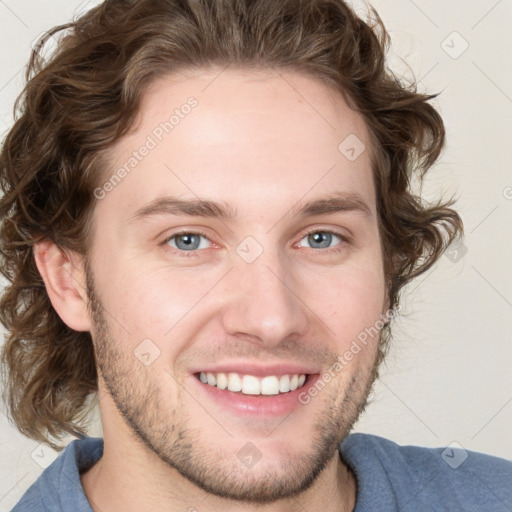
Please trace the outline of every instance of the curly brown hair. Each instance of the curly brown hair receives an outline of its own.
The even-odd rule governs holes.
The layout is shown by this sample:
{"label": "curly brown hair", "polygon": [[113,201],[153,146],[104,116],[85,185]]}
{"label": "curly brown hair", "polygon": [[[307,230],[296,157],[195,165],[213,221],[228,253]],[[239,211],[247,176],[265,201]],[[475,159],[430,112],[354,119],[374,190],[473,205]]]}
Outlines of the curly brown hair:
{"label": "curly brown hair", "polygon": [[[334,86],[364,118],[372,136],[373,170],[390,309],[398,306],[401,287],[430,268],[463,229],[459,215],[451,208],[453,200],[428,205],[410,189],[413,177],[421,179],[439,156],[445,137],[443,121],[429,101],[436,96],[418,93],[415,84],[405,84],[389,70],[385,61],[390,39],[377,12],[371,9],[365,21],[341,0],[107,0],[71,23],[53,28],[42,37],[32,54],[26,71],[26,86],[15,103],[15,123],[6,137],[0,155],[0,184],[3,194],[0,203],[0,270],[8,282],[0,301],[0,319],[7,331],[2,357],[4,396],[12,419],[24,435],[53,444],[65,434],[84,435],[88,397],[97,390],[97,377],[91,333],[71,330],[53,308],[34,260],[33,244],[48,237],[61,247],[87,257],[91,234],[90,219],[95,203],[93,192],[105,173],[105,151],[132,129],[145,88],[157,77],[184,68],[204,68],[212,65],[299,71]],[[39,53],[51,36],[60,37],[57,49],[46,62]],[[380,362],[391,336],[389,323],[381,332]]]}

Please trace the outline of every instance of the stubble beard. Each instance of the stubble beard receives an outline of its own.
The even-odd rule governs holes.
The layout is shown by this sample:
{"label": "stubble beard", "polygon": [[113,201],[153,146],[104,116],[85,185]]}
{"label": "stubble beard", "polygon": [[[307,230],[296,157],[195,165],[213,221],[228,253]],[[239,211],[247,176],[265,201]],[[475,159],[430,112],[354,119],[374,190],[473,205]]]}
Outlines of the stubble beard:
{"label": "stubble beard", "polygon": [[[201,489],[218,497],[255,504],[263,504],[285,499],[295,499],[314,484],[333,457],[338,457],[338,445],[349,433],[366,406],[370,392],[377,375],[377,351],[364,368],[350,379],[341,400],[336,386],[327,386],[321,393],[329,393],[328,406],[319,416],[313,428],[311,435],[313,449],[306,453],[280,452],[282,463],[280,467],[268,467],[263,471],[258,470],[258,464],[250,471],[240,471],[239,461],[229,457],[220,449],[207,444],[202,437],[200,428],[190,422],[184,410],[172,410],[168,396],[164,398],[150,372],[130,353],[124,354],[111,334],[111,330],[95,290],[92,273],[89,268],[86,273],[89,308],[94,324],[94,344],[96,361],[101,378],[116,407],[137,440],[167,465]],[[184,393],[175,379],[177,404]]]}

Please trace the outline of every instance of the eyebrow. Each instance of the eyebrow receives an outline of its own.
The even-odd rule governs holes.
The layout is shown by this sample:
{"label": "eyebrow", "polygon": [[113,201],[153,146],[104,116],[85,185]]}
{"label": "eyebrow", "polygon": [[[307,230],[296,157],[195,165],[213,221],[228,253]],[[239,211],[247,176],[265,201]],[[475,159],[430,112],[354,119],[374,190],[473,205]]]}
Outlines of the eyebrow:
{"label": "eyebrow", "polygon": [[[129,217],[129,222],[133,222],[157,215],[173,215],[196,216],[210,218],[219,218],[223,220],[235,220],[237,216],[237,210],[227,203],[204,199],[189,199],[185,200],[174,196],[166,196],[154,200],[138,209],[134,214]],[[342,212],[357,212],[369,217],[373,216],[371,209],[360,195],[356,193],[337,193],[325,198],[313,200],[301,205],[297,203],[285,215],[295,217],[305,217]]]}
{"label": "eyebrow", "polygon": [[361,195],[354,193],[338,193],[326,198],[311,201],[302,206],[299,204],[295,205],[290,211],[288,215],[304,217],[342,212],[355,212],[363,214],[367,217],[372,217],[372,211]]}
{"label": "eyebrow", "polygon": [[151,216],[160,215],[180,215],[219,218],[229,220],[236,218],[236,210],[226,203],[203,199],[189,199],[185,200],[172,196],[165,196],[167,197],[158,198],[150,202],[139,209],[129,218],[129,222],[140,220]]}

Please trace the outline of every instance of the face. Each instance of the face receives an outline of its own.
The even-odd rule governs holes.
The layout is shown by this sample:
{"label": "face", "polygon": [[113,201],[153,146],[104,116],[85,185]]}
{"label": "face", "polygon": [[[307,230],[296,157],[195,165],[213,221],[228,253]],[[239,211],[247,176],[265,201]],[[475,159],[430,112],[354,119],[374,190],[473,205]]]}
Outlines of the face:
{"label": "face", "polygon": [[372,334],[361,344],[361,334],[374,327],[385,310],[385,286],[367,129],[360,115],[349,109],[341,95],[314,79],[301,74],[227,70],[205,71],[162,77],[146,91],[135,131],[109,150],[109,168],[97,196],[88,283],[91,316],[103,401],[102,417],[106,444],[116,424],[115,436],[126,437],[204,490],[230,499],[265,502],[295,495],[311,486],[324,468],[337,457],[337,445],[348,432],[362,410],[374,379],[379,335]]}

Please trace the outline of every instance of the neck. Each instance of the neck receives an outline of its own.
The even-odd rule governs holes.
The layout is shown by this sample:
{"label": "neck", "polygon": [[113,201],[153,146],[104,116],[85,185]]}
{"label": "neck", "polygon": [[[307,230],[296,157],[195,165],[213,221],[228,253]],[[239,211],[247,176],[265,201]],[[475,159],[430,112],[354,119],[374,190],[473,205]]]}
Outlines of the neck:
{"label": "neck", "polygon": [[[103,457],[81,477],[84,490],[94,512],[109,510],[123,510],[127,512],[146,510],[157,512],[198,512],[234,512],[240,510],[241,502],[220,498],[201,489],[163,462],[139,440],[129,439],[129,443],[121,441],[121,435],[111,439],[105,436]],[[352,511],[355,505],[356,481],[350,470],[342,462],[338,453],[336,453],[311,487],[296,497],[266,504],[243,503],[243,509],[250,512],[282,512],[300,509],[322,510],[326,512]]]}

